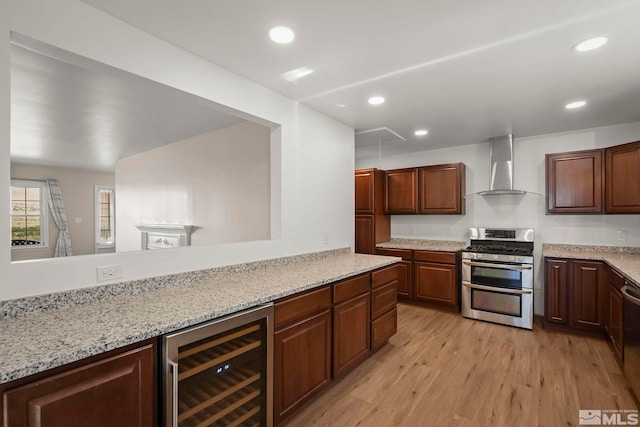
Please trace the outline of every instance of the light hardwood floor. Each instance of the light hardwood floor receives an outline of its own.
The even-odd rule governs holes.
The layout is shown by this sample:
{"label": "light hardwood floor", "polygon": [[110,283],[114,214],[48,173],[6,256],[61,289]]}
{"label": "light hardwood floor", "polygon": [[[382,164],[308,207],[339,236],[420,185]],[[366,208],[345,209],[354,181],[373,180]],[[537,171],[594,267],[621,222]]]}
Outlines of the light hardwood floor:
{"label": "light hardwood floor", "polygon": [[625,383],[622,373],[606,341],[548,331],[538,324],[530,331],[466,319],[457,314],[400,304],[398,308],[398,332],[387,345],[347,376],[339,380],[286,423],[286,427],[301,426],[377,426],[578,426],[578,409],[637,409]]}

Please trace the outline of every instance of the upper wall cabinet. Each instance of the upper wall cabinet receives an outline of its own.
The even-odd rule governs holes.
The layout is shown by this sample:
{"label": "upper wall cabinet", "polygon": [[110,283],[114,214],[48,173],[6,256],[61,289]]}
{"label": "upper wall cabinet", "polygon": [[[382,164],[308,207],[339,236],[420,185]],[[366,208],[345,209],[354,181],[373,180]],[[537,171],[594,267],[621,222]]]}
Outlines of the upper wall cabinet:
{"label": "upper wall cabinet", "polygon": [[419,186],[420,190],[419,205],[419,214],[465,214],[465,208],[464,198],[465,192],[465,165],[462,163],[427,166],[419,169]]}
{"label": "upper wall cabinet", "polygon": [[355,214],[374,214],[374,207],[375,196],[374,191],[375,185],[375,177],[376,169],[364,169],[355,171]]}
{"label": "upper wall cabinet", "polygon": [[386,214],[465,214],[464,196],[465,190],[465,165],[461,162],[451,164],[436,165],[386,171]]}
{"label": "upper wall cabinet", "polygon": [[605,150],[606,196],[605,209],[606,213],[623,214],[635,214],[640,213],[640,141],[630,143],[608,148]]}
{"label": "upper wall cabinet", "polygon": [[546,177],[547,213],[589,213],[594,214],[603,212],[603,150],[589,150],[565,153],[546,154]]}
{"label": "upper wall cabinet", "polygon": [[390,214],[418,214],[418,168],[408,168],[406,169],[386,170],[386,182],[385,213]]}

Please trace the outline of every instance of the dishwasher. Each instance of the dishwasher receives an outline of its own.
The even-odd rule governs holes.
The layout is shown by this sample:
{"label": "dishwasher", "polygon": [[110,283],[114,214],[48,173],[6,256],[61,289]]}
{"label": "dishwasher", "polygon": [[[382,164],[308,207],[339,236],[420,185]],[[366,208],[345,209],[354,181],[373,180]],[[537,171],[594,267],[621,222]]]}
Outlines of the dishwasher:
{"label": "dishwasher", "polygon": [[271,426],[273,417],[272,409],[273,365],[273,304],[268,304],[217,319],[164,336],[162,342],[164,398],[164,425],[168,427],[242,426]]}
{"label": "dishwasher", "polygon": [[628,280],[625,280],[625,284],[621,290],[624,298],[624,305],[623,309],[624,315],[624,335],[623,339],[624,351],[624,373],[628,383],[636,398],[640,398],[640,288]]}

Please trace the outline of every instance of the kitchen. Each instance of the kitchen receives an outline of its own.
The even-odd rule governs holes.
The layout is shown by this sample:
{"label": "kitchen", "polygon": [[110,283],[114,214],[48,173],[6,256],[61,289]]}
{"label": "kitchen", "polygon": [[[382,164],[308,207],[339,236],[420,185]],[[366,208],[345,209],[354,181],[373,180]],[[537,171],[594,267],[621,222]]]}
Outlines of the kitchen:
{"label": "kitchen", "polygon": [[[507,133],[502,128],[468,136],[466,140],[478,143],[456,147],[442,147],[408,153],[387,154],[388,144],[373,147],[374,154],[353,150],[353,128],[325,116],[311,109],[151,36],[80,1],[67,1],[56,6],[37,1],[27,1],[17,5],[3,4],[0,22],[6,31],[2,51],[2,97],[8,100],[8,59],[9,31],[14,31],[111,65],[216,101],[230,107],[281,125],[272,146],[272,155],[279,165],[279,172],[272,174],[272,208],[271,239],[160,253],[141,252],[109,255],[109,259],[89,257],[10,264],[10,248],[1,251],[3,284],[0,294],[2,300],[82,288],[96,284],[95,268],[107,264],[123,265],[124,279],[131,280],[272,258],[353,246],[353,185],[343,185],[353,181],[353,168],[375,167],[385,169],[463,161],[467,167],[467,214],[463,216],[393,216],[392,221],[393,236],[467,241],[470,226],[497,226],[530,227],[536,229],[536,290],[542,289],[541,243],[560,243],[640,246],[636,215],[557,216],[544,214],[544,179],[544,154],[604,147],[639,140],[638,113],[630,110],[613,124],[581,125],[575,114],[563,120],[571,122],[572,130],[557,131],[547,128],[545,123],[535,123],[537,131],[515,131],[515,186],[534,194],[490,200],[474,194],[487,189],[489,180],[489,151],[484,139]],[[386,125],[380,124],[381,110],[370,109],[371,126],[367,123],[363,130]],[[2,128],[9,129],[8,102],[2,104]],[[9,159],[9,143],[2,143],[3,158]],[[5,182],[9,177],[7,160],[1,167]],[[0,188],[0,197],[8,199],[8,184]],[[628,64],[619,68],[634,74],[634,68]],[[537,313],[541,314],[542,298],[535,303]],[[565,114],[560,99],[557,116]],[[628,240],[617,240],[621,230]],[[571,46],[566,46],[566,54],[572,56]],[[470,111],[468,117],[477,117],[477,111]],[[394,107],[390,98],[384,107]]]}

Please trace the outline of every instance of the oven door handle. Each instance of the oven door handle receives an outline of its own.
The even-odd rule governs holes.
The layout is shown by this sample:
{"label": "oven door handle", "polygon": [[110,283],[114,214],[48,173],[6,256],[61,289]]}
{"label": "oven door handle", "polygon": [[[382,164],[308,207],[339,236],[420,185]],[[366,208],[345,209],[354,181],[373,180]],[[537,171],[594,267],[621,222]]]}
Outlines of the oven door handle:
{"label": "oven door handle", "polygon": [[462,283],[465,287],[470,288],[482,290],[498,292],[514,294],[527,295],[534,293],[532,290],[522,290],[514,289],[498,288],[489,286],[474,284],[470,282],[466,281],[462,281]]}
{"label": "oven door handle", "polygon": [[521,265],[499,264],[490,263],[476,262],[464,261],[463,264],[469,266],[485,267],[509,270],[519,270],[517,271],[526,270],[531,270],[533,266],[529,265]]}
{"label": "oven door handle", "polygon": [[636,305],[640,306],[640,298],[636,297],[637,296],[632,295],[630,291],[631,289],[629,285],[624,285],[621,289],[621,291],[624,297],[631,302]]}

